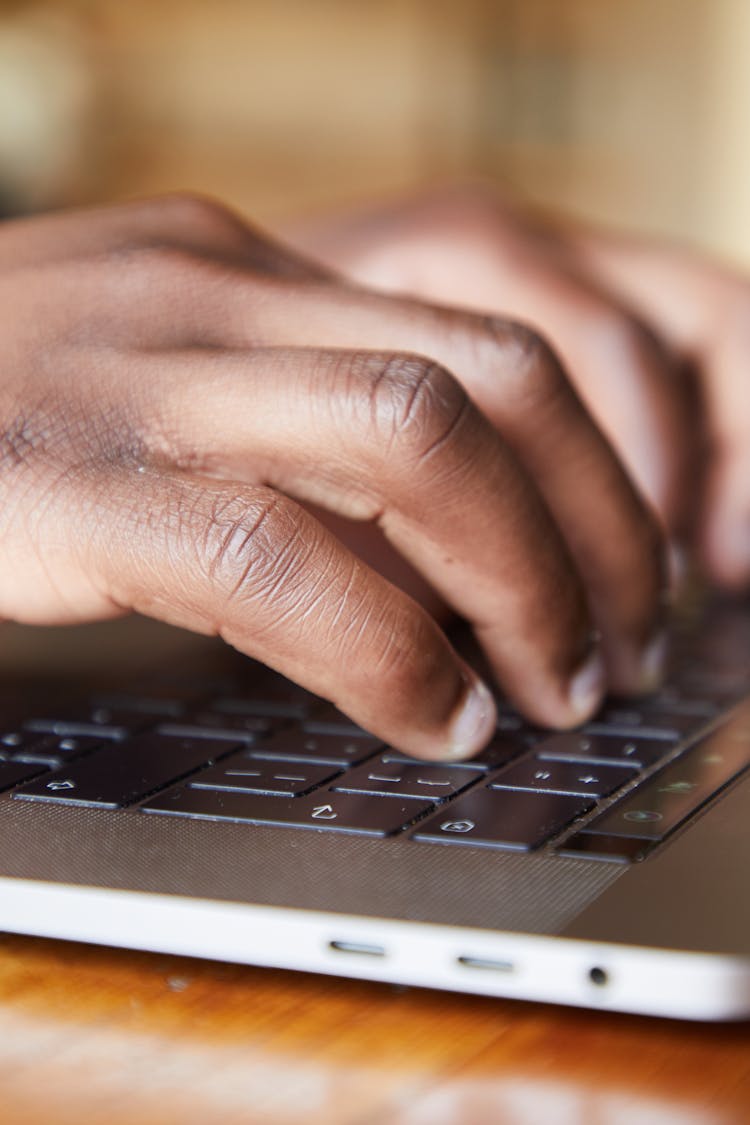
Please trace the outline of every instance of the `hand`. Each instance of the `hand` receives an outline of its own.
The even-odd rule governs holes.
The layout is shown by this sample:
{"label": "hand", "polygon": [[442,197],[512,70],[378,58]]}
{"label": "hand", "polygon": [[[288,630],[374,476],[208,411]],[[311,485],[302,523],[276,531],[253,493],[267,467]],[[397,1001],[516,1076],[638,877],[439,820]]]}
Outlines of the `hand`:
{"label": "hand", "polygon": [[663,579],[661,534],[606,441],[588,416],[552,352],[535,334],[506,321],[376,295],[343,283],[270,242],[217,205],[187,196],[17,222],[0,227],[0,616],[31,623],[72,622],[137,611],[205,633],[214,633],[325,697],[389,743],[422,757],[461,757],[479,750],[494,730],[494,703],[426,610],[363,561],[302,505],[307,501],[347,521],[375,525],[443,598],[472,623],[501,686],[540,724],[578,724],[594,710],[607,683],[627,692],[650,687],[658,677]]}
{"label": "hand", "polygon": [[544,332],[566,363],[575,387],[658,513],[675,546],[694,546],[711,579],[733,590],[750,586],[750,281],[684,250],[541,220],[483,191],[475,189],[439,195],[297,232],[297,242],[365,283],[429,299],[487,309],[517,318]]}

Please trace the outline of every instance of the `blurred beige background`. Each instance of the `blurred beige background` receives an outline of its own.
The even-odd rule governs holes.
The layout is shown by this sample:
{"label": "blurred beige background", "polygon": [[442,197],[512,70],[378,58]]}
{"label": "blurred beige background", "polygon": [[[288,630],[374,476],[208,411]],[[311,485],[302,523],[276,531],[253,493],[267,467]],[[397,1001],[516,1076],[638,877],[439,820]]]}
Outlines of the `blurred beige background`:
{"label": "blurred beige background", "polygon": [[624,226],[686,238],[750,265],[750,150],[745,139],[750,121],[750,0],[60,0],[44,3],[14,3],[0,2],[0,199],[7,212],[186,188],[216,193],[263,222],[464,177],[490,176],[541,202]]}

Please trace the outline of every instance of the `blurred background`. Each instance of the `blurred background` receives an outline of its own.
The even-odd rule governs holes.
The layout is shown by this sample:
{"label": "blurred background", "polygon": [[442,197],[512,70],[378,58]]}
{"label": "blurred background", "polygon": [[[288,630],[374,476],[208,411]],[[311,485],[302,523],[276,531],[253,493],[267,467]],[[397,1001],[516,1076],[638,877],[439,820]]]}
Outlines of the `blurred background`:
{"label": "blurred background", "polygon": [[750,266],[750,23],[750,0],[364,0],[63,0],[17,3],[0,0],[0,210],[8,214],[74,203],[119,199],[177,188],[202,190],[222,197],[263,223],[469,177],[488,176],[537,201],[624,227],[678,236]]}

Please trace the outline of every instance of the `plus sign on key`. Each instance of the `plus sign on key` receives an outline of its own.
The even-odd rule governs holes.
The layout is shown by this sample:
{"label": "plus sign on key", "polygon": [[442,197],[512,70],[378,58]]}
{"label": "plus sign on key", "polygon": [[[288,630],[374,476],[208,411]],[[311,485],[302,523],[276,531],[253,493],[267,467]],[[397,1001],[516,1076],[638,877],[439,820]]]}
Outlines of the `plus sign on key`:
{"label": "plus sign on key", "polygon": [[492,776],[489,782],[491,788],[525,790],[599,797],[608,796],[635,777],[635,771],[627,766],[591,765],[584,763],[540,760],[533,756],[516,763]]}

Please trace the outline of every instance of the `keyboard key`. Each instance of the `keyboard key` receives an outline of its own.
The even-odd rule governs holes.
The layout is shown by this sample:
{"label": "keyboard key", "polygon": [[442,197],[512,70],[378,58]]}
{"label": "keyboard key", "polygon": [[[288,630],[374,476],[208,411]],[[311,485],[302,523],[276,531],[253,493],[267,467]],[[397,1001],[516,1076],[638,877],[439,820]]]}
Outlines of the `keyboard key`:
{"label": "keyboard key", "polygon": [[569,733],[545,738],[535,746],[535,754],[540,760],[567,761],[594,764],[630,765],[636,768],[647,768],[657,763],[674,749],[674,743],[662,740],[609,734],[591,734]]}
{"label": "keyboard key", "polygon": [[187,702],[195,699],[195,692],[189,693],[183,693],[178,698],[173,691],[162,695],[155,691],[150,695],[140,694],[136,695],[115,693],[97,695],[92,702],[95,707],[102,711],[109,710],[122,713],[127,712],[142,713],[146,715],[155,715],[162,718],[171,717],[176,718],[184,713]]}
{"label": "keyboard key", "polygon": [[6,790],[24,782],[43,772],[47,768],[42,764],[38,764],[10,761],[0,761],[0,790]]}
{"label": "keyboard key", "polygon": [[686,752],[587,825],[584,832],[612,837],[622,836],[657,842],[663,839],[715,793],[750,764],[750,704],[733,719]]}
{"label": "keyboard key", "polygon": [[158,733],[175,737],[202,738],[252,743],[260,736],[268,733],[274,729],[271,719],[246,716],[224,716],[215,714],[210,716],[213,721],[204,723],[200,720],[209,716],[202,716],[179,722],[160,723],[156,729]]}
{"label": "keyboard key", "polygon": [[45,741],[45,736],[38,732],[23,730],[11,730],[0,734],[0,751],[4,754],[15,754],[34,747]]}
{"label": "keyboard key", "polygon": [[[450,769],[481,770],[486,771],[506,764],[527,751],[528,745],[526,738],[503,734],[495,737],[485,749],[474,758],[459,762],[450,762]],[[440,762],[432,762],[414,758],[389,748],[383,754],[383,763],[403,763],[417,766],[426,764],[431,765],[440,765]]]}
{"label": "keyboard key", "polygon": [[255,824],[313,829],[373,836],[393,835],[434,807],[431,802],[405,801],[360,795],[347,795],[329,792],[291,799],[181,787],[172,789],[141,806],[144,813],[180,815],[202,819],[242,821]]}
{"label": "keyboard key", "polygon": [[468,770],[460,767],[444,766],[423,763],[418,765],[387,762],[380,756],[357,768],[346,772],[332,787],[333,791],[351,793],[367,793],[375,795],[417,799],[418,798],[442,801],[454,795],[485,774],[481,769]]}
{"label": "keyboard key", "polygon": [[523,851],[534,849],[556,835],[576,818],[589,810],[593,805],[592,800],[586,797],[530,792],[499,790],[482,787],[456,799],[448,808],[425,822],[413,836],[414,840],[446,844],[469,844]]}
{"label": "keyboard key", "polygon": [[102,745],[104,740],[100,737],[60,737],[52,735],[42,736],[35,734],[32,740],[20,749],[6,752],[14,761],[37,763],[53,769]]}
{"label": "keyboard key", "polygon": [[371,736],[363,737],[347,735],[323,734],[312,735],[291,727],[276,734],[272,738],[252,746],[249,752],[254,758],[277,761],[314,762],[324,765],[345,767],[351,764],[357,764],[371,756],[382,747],[382,742]]}
{"label": "keyboard key", "polygon": [[638,700],[638,709],[647,722],[649,713],[654,712],[681,714],[698,718],[710,719],[719,713],[721,709],[720,704],[716,701],[701,698],[692,693],[685,693],[675,685],[666,686],[659,692]]}
{"label": "keyboard key", "polygon": [[155,725],[158,720],[154,716],[140,713],[115,711],[109,708],[82,705],[78,707],[56,708],[51,717],[35,716],[23,722],[24,729],[31,732],[54,734],[60,736],[98,736],[104,739],[121,739]]}
{"label": "keyboard key", "polygon": [[593,719],[582,728],[583,733],[595,735],[619,734],[628,737],[641,737],[651,739],[666,739],[677,741],[699,731],[708,724],[705,716],[653,709],[641,710],[635,707],[630,708],[616,705],[606,705]]}
{"label": "keyboard key", "polygon": [[320,701],[304,689],[272,673],[260,677],[258,683],[245,695],[218,698],[212,701],[211,709],[222,713],[267,716],[273,718],[280,718],[302,720],[310,717],[311,712]]}
{"label": "keyboard key", "polygon": [[232,744],[222,741],[171,738],[149,733],[125,743],[113,743],[47,775],[14,794],[17,799],[117,808],[128,805],[198,769],[209,762],[230,752]]}
{"label": "keyboard key", "polygon": [[636,775],[634,769],[626,766],[594,765],[565,761],[545,761],[535,758],[527,758],[505,769],[490,780],[490,788],[517,789],[586,795],[599,798],[607,796],[631,781]]}
{"label": "keyboard key", "polygon": [[583,858],[629,863],[642,861],[655,846],[650,842],[626,837],[612,837],[583,831],[576,833],[557,847],[558,854],[575,858]]}
{"label": "keyboard key", "polygon": [[337,776],[337,770],[327,766],[304,764],[269,762],[250,759],[245,752],[241,754],[233,754],[218,764],[200,772],[190,784],[192,788],[255,793],[279,796],[299,796],[307,793]]}
{"label": "keyboard key", "polygon": [[224,732],[232,732],[239,736],[250,736],[254,738],[266,737],[286,724],[286,720],[279,720],[266,716],[224,713],[211,710],[202,710],[188,715],[181,721],[194,727],[214,729]]}
{"label": "keyboard key", "polygon": [[303,725],[305,731],[314,734],[331,734],[348,735],[352,737],[373,737],[369,733],[350,719],[329,702],[324,702],[314,709]]}

